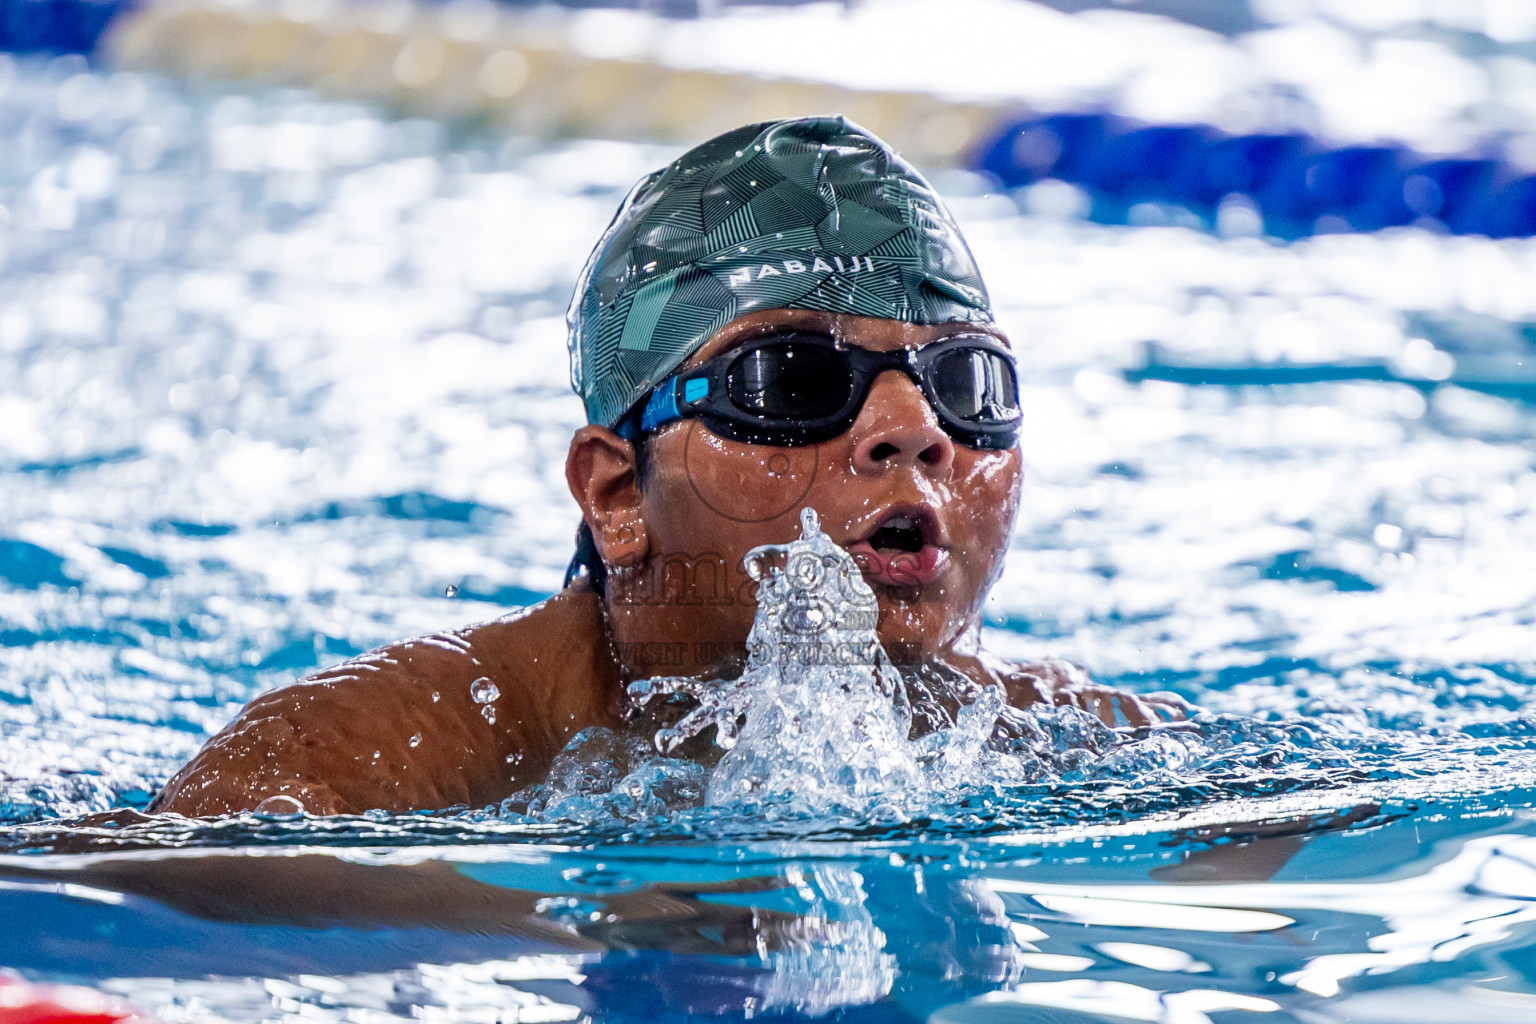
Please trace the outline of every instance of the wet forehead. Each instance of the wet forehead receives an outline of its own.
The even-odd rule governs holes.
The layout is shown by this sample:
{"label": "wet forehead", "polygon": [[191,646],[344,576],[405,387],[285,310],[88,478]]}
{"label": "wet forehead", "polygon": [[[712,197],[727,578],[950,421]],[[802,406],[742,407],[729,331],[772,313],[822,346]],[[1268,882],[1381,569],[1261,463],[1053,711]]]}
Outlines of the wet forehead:
{"label": "wet forehead", "polygon": [[690,368],[763,335],[785,330],[799,330],[830,334],[842,343],[875,351],[915,348],[960,333],[970,334],[985,333],[1006,344],[1006,339],[994,325],[965,322],[934,324],[915,324],[896,320],[808,310],[779,309],[755,312],[736,318],[715,334],[688,359],[684,366]]}

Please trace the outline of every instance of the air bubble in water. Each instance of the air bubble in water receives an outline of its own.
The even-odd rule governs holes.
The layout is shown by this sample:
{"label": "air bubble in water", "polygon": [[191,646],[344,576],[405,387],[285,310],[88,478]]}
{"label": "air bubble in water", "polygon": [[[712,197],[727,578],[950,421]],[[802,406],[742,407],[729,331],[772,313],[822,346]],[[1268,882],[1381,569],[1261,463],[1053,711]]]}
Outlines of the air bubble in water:
{"label": "air bubble in water", "polygon": [[459,587],[454,584],[450,584],[445,588],[444,595],[445,597],[450,599],[456,597],[459,591]]}
{"label": "air bubble in water", "polygon": [[499,687],[485,676],[471,682],[470,692],[475,704],[488,704],[497,700],[500,695]]}
{"label": "air bubble in water", "polygon": [[565,925],[575,925],[598,921],[602,919],[602,907],[600,903],[567,896],[543,897],[535,902],[534,913]]}

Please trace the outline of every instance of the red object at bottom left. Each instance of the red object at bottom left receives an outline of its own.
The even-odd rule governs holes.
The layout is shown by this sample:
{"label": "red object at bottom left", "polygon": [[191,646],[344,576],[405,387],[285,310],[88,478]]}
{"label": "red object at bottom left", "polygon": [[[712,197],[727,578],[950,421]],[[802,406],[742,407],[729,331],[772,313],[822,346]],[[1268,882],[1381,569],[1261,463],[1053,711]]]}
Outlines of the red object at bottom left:
{"label": "red object at bottom left", "polygon": [[112,995],[81,986],[63,985],[35,985],[12,975],[0,974],[0,1024],[156,1024],[154,1019],[137,1011]]}

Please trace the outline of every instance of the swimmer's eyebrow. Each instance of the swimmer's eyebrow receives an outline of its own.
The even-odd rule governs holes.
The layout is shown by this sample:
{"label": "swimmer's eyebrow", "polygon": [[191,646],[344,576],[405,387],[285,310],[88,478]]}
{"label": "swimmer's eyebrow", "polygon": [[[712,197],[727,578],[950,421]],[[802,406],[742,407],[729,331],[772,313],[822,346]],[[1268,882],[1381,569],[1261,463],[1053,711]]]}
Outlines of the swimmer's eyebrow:
{"label": "swimmer's eyebrow", "polygon": [[726,354],[749,343],[769,337],[788,334],[821,336],[833,340],[839,340],[835,331],[830,325],[798,324],[767,324],[757,325],[755,329],[745,329],[716,352],[715,356]]}
{"label": "swimmer's eyebrow", "polygon": [[942,334],[929,340],[925,345],[955,337],[961,337],[969,335],[980,335],[991,339],[1011,350],[1011,342],[1008,336],[993,323],[956,322],[948,326],[955,328],[951,330],[947,330]]}
{"label": "swimmer's eyebrow", "polygon": [[[711,349],[712,338],[692,354],[673,372],[687,372],[710,360],[727,354],[753,341],[784,333],[819,334],[842,344],[846,341],[837,330],[837,314],[814,310],[780,310],[774,318],[742,327],[718,348]],[[940,326],[947,328],[940,334],[925,341],[923,345],[966,335],[980,335],[991,339],[1011,350],[1011,342],[1005,333],[992,322],[957,321]]]}

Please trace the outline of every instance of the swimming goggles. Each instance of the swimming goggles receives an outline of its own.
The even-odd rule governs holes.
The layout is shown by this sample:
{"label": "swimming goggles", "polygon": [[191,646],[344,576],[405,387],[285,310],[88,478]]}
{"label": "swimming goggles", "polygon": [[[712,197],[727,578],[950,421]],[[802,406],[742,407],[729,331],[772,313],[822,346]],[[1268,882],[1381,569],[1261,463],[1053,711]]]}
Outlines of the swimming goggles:
{"label": "swimming goggles", "polygon": [[900,370],[918,385],[947,434],[962,444],[979,449],[1006,449],[1016,444],[1021,420],[1016,365],[1009,350],[990,336],[978,334],[955,335],[917,348],[883,352],[837,345],[830,335],[795,331],[766,335],[664,381],[651,393],[638,426],[643,435],[681,418],[697,417],[712,431],[731,440],[773,446],[802,446],[832,439],[852,426],[876,377],[888,370]]}

